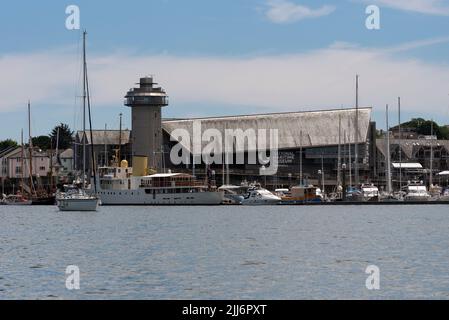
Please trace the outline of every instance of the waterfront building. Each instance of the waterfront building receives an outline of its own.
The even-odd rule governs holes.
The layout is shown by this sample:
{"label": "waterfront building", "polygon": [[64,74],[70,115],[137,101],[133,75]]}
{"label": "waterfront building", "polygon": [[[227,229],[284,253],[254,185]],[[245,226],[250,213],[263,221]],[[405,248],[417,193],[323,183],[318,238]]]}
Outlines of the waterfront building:
{"label": "waterfront building", "polygon": [[[355,177],[355,144],[358,143],[359,161],[358,165],[361,182],[370,182],[375,176],[376,158],[375,141],[376,125],[371,120],[371,108],[366,107],[358,109],[358,139],[355,130],[356,109],[343,109],[316,111],[233,116],[175,120],[168,120],[161,122],[164,133],[165,167],[178,171],[183,170],[193,171],[193,165],[184,165],[174,166],[170,161],[169,152],[178,141],[171,141],[180,137],[171,136],[176,129],[184,129],[193,137],[193,122],[200,122],[202,134],[209,129],[216,129],[225,137],[225,130],[246,130],[271,129],[278,130],[279,136],[278,158],[279,166],[277,174],[260,180],[259,170],[262,164],[230,164],[228,169],[222,165],[211,165],[210,168],[215,172],[218,183],[224,183],[229,170],[230,183],[239,184],[243,180],[264,182],[270,189],[299,183],[300,177],[300,166],[302,162],[303,182],[320,186],[324,183],[327,189],[336,187],[339,174],[338,164],[339,144],[341,164],[346,163],[346,171],[340,170],[340,180],[344,174],[348,183]],[[243,146],[233,145],[231,158],[235,160],[238,153],[243,153],[246,160],[250,146],[246,141]],[[204,162],[195,166],[196,174],[204,175],[206,170]],[[191,146],[184,145],[185,149],[191,151]],[[206,146],[208,141],[203,141],[202,147]]]}
{"label": "waterfront building", "polygon": [[91,151],[93,147],[97,165],[100,166],[110,165],[115,160],[116,154],[122,160],[126,160],[131,161],[131,152],[132,148],[131,141],[131,131],[127,129],[124,130],[93,130],[92,135],[93,141],[88,131],[84,137],[83,131],[78,131],[75,135],[74,143],[75,157],[74,169],[78,171],[82,168],[83,140],[83,136],[86,140],[86,167],[88,171],[92,168],[92,160]]}
{"label": "waterfront building", "polygon": [[[390,139],[390,146],[392,165],[392,178],[393,186],[396,190],[400,185],[404,185],[409,181],[415,180],[422,181],[429,185],[431,175],[435,184],[439,181],[438,173],[449,169],[449,140],[439,140],[423,136],[421,139]],[[377,153],[377,163],[378,181],[379,185],[385,185],[386,159],[386,146],[385,139],[376,139]]]}

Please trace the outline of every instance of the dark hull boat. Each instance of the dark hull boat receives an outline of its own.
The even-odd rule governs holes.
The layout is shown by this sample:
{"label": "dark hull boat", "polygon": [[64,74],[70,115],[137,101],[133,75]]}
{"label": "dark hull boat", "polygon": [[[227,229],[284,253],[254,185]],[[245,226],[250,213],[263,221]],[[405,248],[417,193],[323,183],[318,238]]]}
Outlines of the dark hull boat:
{"label": "dark hull boat", "polygon": [[54,196],[49,196],[37,197],[32,199],[32,205],[43,205],[41,206],[48,205],[55,205],[56,201],[56,197],[53,195]]}

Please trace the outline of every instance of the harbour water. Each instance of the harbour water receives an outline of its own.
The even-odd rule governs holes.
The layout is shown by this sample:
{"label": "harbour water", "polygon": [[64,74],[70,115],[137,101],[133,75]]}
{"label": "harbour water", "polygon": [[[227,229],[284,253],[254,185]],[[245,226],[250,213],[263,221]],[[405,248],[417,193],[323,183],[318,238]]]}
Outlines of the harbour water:
{"label": "harbour water", "polygon": [[[61,213],[54,207],[0,207],[0,299],[385,299],[449,299],[449,215],[447,206],[380,206],[346,206],[312,207],[290,206],[247,207],[231,206],[205,207],[101,207],[97,213]],[[74,264],[80,268],[80,290],[67,290],[65,268]],[[365,284],[368,276],[364,271],[371,264],[380,268],[380,290],[368,290]]]}

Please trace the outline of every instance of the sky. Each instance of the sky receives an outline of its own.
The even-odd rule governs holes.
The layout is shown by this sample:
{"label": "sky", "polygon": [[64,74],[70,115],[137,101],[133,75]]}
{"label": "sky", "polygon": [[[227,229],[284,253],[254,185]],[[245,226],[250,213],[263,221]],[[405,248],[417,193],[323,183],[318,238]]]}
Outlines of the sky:
{"label": "sky", "polygon": [[[52,1],[48,0],[34,1],[14,0],[1,3],[0,14],[0,140],[10,138],[19,139],[22,127],[27,132],[26,104],[30,99],[32,108],[32,135],[45,135],[60,122],[68,123],[73,129],[81,129],[81,46],[82,30],[67,30],[66,25],[66,9],[70,4],[80,7],[80,27],[88,31],[87,54],[92,99],[94,128],[119,128],[119,114],[123,113],[124,127],[130,128],[130,110],[123,106],[123,97],[141,76],[152,75],[170,96],[170,105],[163,110],[163,117],[195,117],[331,109],[355,106],[355,75],[360,74],[360,106],[373,106],[373,118],[381,129],[385,126],[385,105],[390,104],[391,122],[397,122],[397,96],[402,98],[402,120],[414,117],[434,118],[439,124],[449,124],[449,0],[207,0]],[[376,5],[380,11],[380,30],[370,30],[366,28],[367,6]]]}

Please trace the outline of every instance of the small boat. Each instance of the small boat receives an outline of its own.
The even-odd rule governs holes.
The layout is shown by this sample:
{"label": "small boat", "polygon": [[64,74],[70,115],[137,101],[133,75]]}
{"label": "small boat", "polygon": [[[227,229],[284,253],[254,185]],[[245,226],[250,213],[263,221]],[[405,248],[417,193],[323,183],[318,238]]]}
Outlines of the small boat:
{"label": "small boat", "polygon": [[281,197],[281,204],[288,204],[286,205],[295,204],[318,203],[323,202],[323,197],[320,189],[313,186],[294,186],[288,193]]}
{"label": "small boat", "polygon": [[346,192],[346,196],[345,201],[350,202],[363,202],[363,194],[361,190],[353,187],[348,187]]}
{"label": "small boat", "polygon": [[45,194],[40,194],[39,196],[33,197],[32,198],[32,205],[49,206],[53,206],[56,202],[56,197],[55,195]]}
{"label": "small boat", "polygon": [[257,185],[250,187],[244,197],[243,202],[242,200],[242,205],[271,205],[278,204],[281,202],[281,198],[275,195],[266,189],[265,189],[258,185]]}
{"label": "small boat", "polygon": [[447,189],[445,189],[442,194],[439,200],[442,201],[449,201],[449,188]]}
{"label": "small boat", "polygon": [[22,195],[20,194],[16,194],[18,195],[12,195],[4,196],[1,202],[5,205],[11,205],[18,206],[27,205],[31,205],[32,203],[33,202]]}
{"label": "small boat", "polygon": [[407,185],[407,190],[406,194],[404,198],[405,201],[427,201],[431,200],[432,196],[431,195],[427,190],[426,186],[421,182],[417,183],[418,182],[412,182]]}
{"label": "small boat", "polygon": [[91,195],[87,193],[83,190],[78,188],[74,188],[66,191],[66,192],[58,194],[56,199],[57,205],[60,211],[97,211],[98,207],[100,203],[98,197]]}
{"label": "small boat", "polygon": [[223,204],[230,205],[240,205],[243,203],[244,197],[241,193],[242,188],[241,186],[229,185],[224,185],[220,187],[219,186],[218,191],[224,192],[224,197]]}

